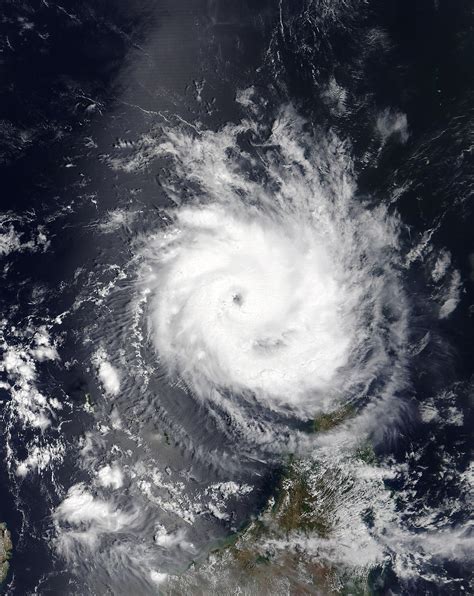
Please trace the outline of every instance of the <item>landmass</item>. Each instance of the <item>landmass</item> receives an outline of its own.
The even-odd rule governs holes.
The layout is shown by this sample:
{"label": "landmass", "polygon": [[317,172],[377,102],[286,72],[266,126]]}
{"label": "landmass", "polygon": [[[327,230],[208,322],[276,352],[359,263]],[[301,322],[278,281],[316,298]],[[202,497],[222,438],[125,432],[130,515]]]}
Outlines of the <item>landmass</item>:
{"label": "landmass", "polygon": [[[366,567],[358,570],[332,562],[318,554],[318,545],[330,543],[340,511],[340,502],[347,499],[354,490],[351,467],[376,466],[376,457],[370,442],[363,442],[355,449],[350,458],[352,465],[332,466],[311,458],[290,457],[283,469],[276,490],[263,510],[243,528],[218,546],[204,561],[195,561],[184,576],[169,577],[163,593],[175,596],[183,591],[232,594],[231,586],[239,585],[243,594],[275,595],[289,593],[310,595],[315,593],[354,596],[367,596],[374,593],[372,570]],[[315,420],[311,432],[328,432],[353,416],[354,408],[344,407],[332,413],[321,415]],[[365,512],[368,520],[370,512]]]}
{"label": "landmass", "polygon": [[8,574],[9,569],[10,565],[9,561],[11,557],[12,549],[12,544],[11,535],[5,523],[0,523],[0,584],[4,582]]}

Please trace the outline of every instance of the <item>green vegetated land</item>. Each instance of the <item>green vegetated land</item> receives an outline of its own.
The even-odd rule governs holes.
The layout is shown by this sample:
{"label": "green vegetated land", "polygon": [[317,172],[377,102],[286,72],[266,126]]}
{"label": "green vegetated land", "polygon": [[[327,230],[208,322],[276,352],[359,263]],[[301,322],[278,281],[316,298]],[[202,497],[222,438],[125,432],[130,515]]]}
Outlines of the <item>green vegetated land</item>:
{"label": "green vegetated land", "polygon": [[355,410],[353,406],[349,404],[350,405],[345,405],[331,412],[319,414],[313,421],[313,428],[314,432],[324,432],[332,430],[355,415]]}
{"label": "green vegetated land", "polygon": [[[225,548],[228,552],[227,564],[235,566],[236,575],[265,595],[277,588],[278,580],[289,587],[291,593],[314,594],[315,588],[323,594],[371,595],[367,573],[353,575],[348,571],[314,556],[308,557],[304,552],[306,545],[319,539],[330,540],[333,527],[333,521],[337,515],[337,504],[346,484],[350,491],[350,478],[339,469],[321,469],[317,462],[293,459],[283,473],[275,495],[264,511],[243,530],[230,539]],[[371,450],[366,446],[363,450],[364,457]]]}
{"label": "green vegetated land", "polygon": [[0,523],[0,583],[4,582],[8,574],[10,564],[9,561],[11,557],[12,549],[12,544],[11,535],[5,523]]}
{"label": "green vegetated land", "polygon": [[[253,593],[275,595],[280,593],[311,594],[317,593],[362,596],[373,594],[369,584],[369,574],[366,570],[356,572],[329,562],[321,557],[306,554],[305,547],[320,540],[327,541],[331,539],[334,522],[337,518],[339,500],[348,498],[353,484],[350,467],[324,465],[313,459],[291,457],[284,468],[274,494],[263,511],[244,528],[233,535],[212,552],[208,561],[194,564],[189,571],[184,587],[188,589],[199,588],[207,577],[210,593],[231,594],[231,586],[239,585],[244,595]],[[353,416],[354,408],[345,406],[331,413],[318,416],[309,432],[329,432]],[[370,442],[357,447],[352,457],[354,463],[372,465],[377,462]],[[227,585],[215,585],[213,577],[226,577]],[[170,583],[168,594],[177,594],[179,590]]]}

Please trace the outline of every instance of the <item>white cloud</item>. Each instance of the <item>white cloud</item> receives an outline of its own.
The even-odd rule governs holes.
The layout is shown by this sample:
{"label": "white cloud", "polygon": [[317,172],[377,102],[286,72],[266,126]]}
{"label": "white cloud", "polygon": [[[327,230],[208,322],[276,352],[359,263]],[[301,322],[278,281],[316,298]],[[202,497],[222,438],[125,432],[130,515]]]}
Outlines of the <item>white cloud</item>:
{"label": "white cloud", "polygon": [[435,282],[439,282],[446,274],[449,267],[451,263],[451,256],[450,252],[446,250],[442,250],[439,255],[435,263],[434,267],[432,271],[432,277]]}
{"label": "white cloud", "polygon": [[97,368],[98,377],[106,393],[112,395],[117,395],[120,390],[120,376],[118,370],[109,362],[105,350],[100,349],[93,355],[93,361]]}
{"label": "white cloud", "polygon": [[[164,155],[171,159],[180,186],[166,188],[179,205],[179,189],[187,179],[198,188],[197,197],[206,196],[206,202],[187,203],[168,213],[172,223],[145,240],[143,253],[146,260],[139,286],[151,289],[149,316],[153,339],[160,362],[172,378],[181,377],[199,399],[213,399],[226,409],[233,405],[222,394],[222,389],[241,395],[251,395],[267,407],[278,410],[289,409],[305,418],[340,391],[351,393],[346,383],[356,382],[359,387],[378,374],[387,361],[387,353],[394,348],[396,353],[406,338],[407,299],[392,269],[398,257],[398,220],[383,209],[368,209],[353,199],[354,185],[351,162],[344,144],[333,135],[326,139],[315,139],[295,111],[287,106],[280,111],[270,132],[246,122],[194,135],[184,128],[165,131],[159,139],[148,138],[143,159]],[[248,176],[246,166],[256,169],[258,162],[241,150],[238,138],[248,126],[262,148],[272,147],[267,160],[262,159],[264,185]],[[383,312],[389,304],[393,314],[388,335],[381,336]],[[359,349],[371,355],[370,361],[358,357]],[[229,152],[239,152],[239,160],[229,159]]]}
{"label": "white cloud", "polygon": [[174,532],[168,532],[164,526],[158,525],[155,533],[154,540],[157,545],[158,546],[169,549],[170,548],[177,547],[183,550],[192,551],[194,550],[194,546],[186,540],[186,531],[182,529],[177,530]]}
{"label": "white cloud", "polygon": [[[36,225],[36,229],[32,227],[33,220],[30,215],[23,217],[11,212],[0,213],[0,257],[8,255],[15,252],[31,251],[29,252],[46,251],[50,244],[43,225]],[[20,231],[27,223],[31,225],[28,228],[28,232]]]}
{"label": "white cloud", "polygon": [[63,444],[56,444],[52,443],[41,447],[37,445],[30,448],[27,458],[17,463],[16,475],[23,477],[32,471],[40,472],[49,468],[56,462],[61,461],[65,452],[65,448]]}
{"label": "white cloud", "polygon": [[106,392],[115,395],[119,392],[120,388],[120,383],[118,371],[108,362],[100,362],[99,369],[99,377],[103,385]]}
{"label": "white cloud", "polygon": [[159,585],[163,583],[168,578],[168,574],[156,571],[157,570],[151,570],[150,573],[150,577],[153,582]]}
{"label": "white cloud", "polygon": [[439,313],[439,318],[442,319],[448,318],[451,313],[456,309],[460,301],[461,297],[462,284],[460,272],[456,270],[453,272],[450,284],[446,292],[441,305]]}
{"label": "white cloud", "polygon": [[19,236],[14,229],[13,226],[9,226],[9,227],[0,232],[0,256],[4,256],[9,254],[20,249],[21,245]]}
{"label": "white cloud", "polygon": [[[62,408],[57,399],[50,399],[37,388],[37,362],[60,359],[57,350],[52,343],[46,327],[42,326],[37,329],[33,336],[33,342],[29,339],[32,329],[21,330],[13,328],[7,329],[7,321],[3,320],[0,324],[0,348],[3,353],[0,363],[0,371],[6,373],[6,380],[0,386],[8,390],[12,398],[11,404],[14,409],[14,413],[25,423],[44,430],[51,424],[50,415],[54,410]],[[7,339],[7,335],[11,335],[11,341]]]}
{"label": "white cloud", "polygon": [[118,489],[123,486],[123,474],[117,464],[103,466],[103,467],[98,470],[97,475],[97,479],[100,485],[111,488]]}
{"label": "white cloud", "polygon": [[105,220],[98,225],[99,229],[105,233],[112,233],[129,224],[137,217],[138,213],[137,211],[127,211],[123,209],[115,209],[117,210],[108,211]]}
{"label": "white cloud", "polygon": [[409,137],[407,116],[403,113],[386,108],[384,111],[379,114],[376,124],[376,128],[381,137],[383,143],[385,143],[390,136],[397,135],[401,143],[406,143]]}
{"label": "white cloud", "polygon": [[254,105],[255,88],[252,86],[245,89],[240,89],[236,91],[236,96],[235,101],[239,104],[246,108],[250,108]]}
{"label": "white cloud", "polygon": [[58,547],[67,557],[75,552],[75,543],[79,543],[90,548],[96,548],[97,543],[103,535],[122,531],[133,526],[136,516],[132,513],[127,513],[118,508],[113,501],[107,501],[94,496],[82,482],[70,488],[65,498],[56,509],[53,515],[58,536]]}

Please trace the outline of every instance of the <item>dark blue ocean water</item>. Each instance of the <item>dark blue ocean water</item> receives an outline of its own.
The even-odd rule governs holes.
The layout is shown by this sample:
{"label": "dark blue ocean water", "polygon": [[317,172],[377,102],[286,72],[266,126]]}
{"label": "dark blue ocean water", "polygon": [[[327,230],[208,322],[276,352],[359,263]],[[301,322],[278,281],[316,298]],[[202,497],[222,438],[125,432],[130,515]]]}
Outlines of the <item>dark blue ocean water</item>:
{"label": "dark blue ocean water", "polygon": [[[439,472],[446,452],[457,469],[465,470],[471,457],[474,245],[473,234],[472,185],[474,35],[471,4],[467,1],[331,2],[302,0],[287,2],[160,1],[36,2],[5,0],[0,8],[0,146],[1,214],[6,212],[26,240],[37,233],[38,224],[48,229],[49,249],[0,255],[2,274],[0,293],[1,316],[7,320],[13,344],[12,326],[37,325],[72,307],[78,289],[70,284],[74,271],[82,267],[103,275],[108,258],[125,265],[131,253],[115,235],[98,241],[92,224],[120,204],[138,205],[148,214],[168,205],[160,183],[168,174],[165,163],[147,170],[135,178],[110,168],[107,160],[117,144],[131,142],[148,131],[158,116],[179,118],[213,129],[238,120],[241,108],[234,103],[236,90],[253,86],[271,110],[290,101],[317,128],[332,130],[351,141],[359,196],[375,202],[401,189],[391,208],[399,213],[408,237],[421,236],[435,228],[434,247],[450,250],[453,267],[460,271],[463,289],[456,309],[448,319],[438,320],[417,301],[412,324],[438,338],[413,360],[411,394],[421,402],[448,387],[457,387],[457,406],[464,412],[464,424],[435,430],[412,419],[378,450],[407,465],[406,475],[393,481],[394,492],[414,485],[413,507],[458,499],[459,491],[455,478],[440,480]],[[62,329],[62,360],[71,363],[65,371],[56,361],[43,365],[38,383],[43,391],[60,399],[67,394],[67,406],[56,415],[64,422],[56,433],[65,444],[64,462],[52,473],[52,467],[19,479],[6,465],[0,469],[0,518],[12,530],[14,545],[9,594],[50,594],[86,593],[83,586],[51,548],[51,514],[70,486],[84,478],[76,464],[78,440],[94,422],[82,409],[84,393],[100,398],[86,365],[87,351],[81,344],[80,331],[94,315],[93,309],[68,318]],[[462,563],[446,563],[443,579],[420,579],[406,586],[392,573],[373,578],[373,593],[458,594],[470,571]],[[257,495],[237,507],[239,525],[260,508],[275,484],[278,467],[246,462],[240,475],[244,480],[259,472]],[[388,106],[407,116],[409,138],[402,143],[396,134],[388,139],[376,161],[374,118]],[[13,447],[16,460],[26,457],[25,446],[36,432],[6,417],[2,452],[7,462],[7,445]],[[184,405],[180,415],[191,436],[206,424],[206,416]],[[407,273],[406,286],[417,297],[427,290],[423,264]],[[224,537],[231,530],[224,523],[209,529],[203,544]],[[450,521],[453,527],[466,521],[468,511],[456,511]],[[335,88],[332,99],[326,94],[332,80],[347,91],[343,98]],[[411,463],[406,454],[423,446],[421,459]],[[0,389],[0,406],[6,408],[10,398],[7,390]]]}

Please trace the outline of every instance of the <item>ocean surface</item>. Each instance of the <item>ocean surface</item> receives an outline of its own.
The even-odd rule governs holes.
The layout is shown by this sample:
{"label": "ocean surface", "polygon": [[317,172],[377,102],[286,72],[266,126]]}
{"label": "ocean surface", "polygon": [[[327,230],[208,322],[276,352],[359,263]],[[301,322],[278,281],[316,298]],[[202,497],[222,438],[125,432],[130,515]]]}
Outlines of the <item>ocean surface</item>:
{"label": "ocean surface", "polygon": [[12,595],[191,594],[473,594],[472,577],[474,272],[473,219],[474,65],[473,7],[468,1],[274,0],[82,1],[4,0],[0,9],[0,305],[0,411],[1,415],[0,518],[12,533],[13,549],[7,578],[0,589]]}

